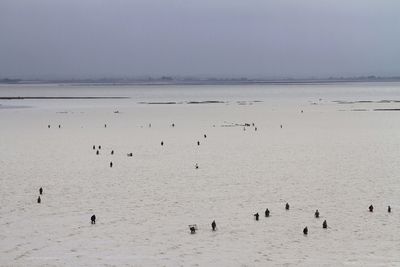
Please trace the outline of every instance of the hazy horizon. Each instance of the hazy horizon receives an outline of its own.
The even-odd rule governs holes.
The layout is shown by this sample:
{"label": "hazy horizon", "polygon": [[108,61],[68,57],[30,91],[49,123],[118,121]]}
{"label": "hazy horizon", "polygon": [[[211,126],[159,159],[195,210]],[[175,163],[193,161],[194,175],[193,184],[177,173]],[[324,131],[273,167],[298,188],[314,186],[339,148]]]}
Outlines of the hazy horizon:
{"label": "hazy horizon", "polygon": [[32,1],[26,0],[1,0],[0,7],[0,78],[45,79],[72,79],[112,77],[156,77],[165,76],[233,78],[315,78],[363,76],[400,76],[400,15],[400,2],[393,0],[382,1],[364,0],[337,1],[329,0],[324,1],[310,0],[298,2],[287,0],[277,1],[259,0],[240,1],[217,0],[193,1],[173,0],[169,1],[153,0],[128,1],[124,0],[107,1],[103,0],[61,0],[57,1],[45,0]]}

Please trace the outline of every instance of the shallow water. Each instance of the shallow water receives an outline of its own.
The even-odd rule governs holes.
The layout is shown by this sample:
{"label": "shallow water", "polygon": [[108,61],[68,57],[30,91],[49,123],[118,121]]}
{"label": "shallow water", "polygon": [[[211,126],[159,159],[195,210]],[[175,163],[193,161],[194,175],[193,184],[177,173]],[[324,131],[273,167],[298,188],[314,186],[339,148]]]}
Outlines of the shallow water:
{"label": "shallow water", "polygon": [[[0,265],[33,266],[54,265],[79,266],[125,265],[146,266],[264,266],[268,265],[339,266],[400,266],[400,260],[400,181],[398,177],[400,170],[400,111],[373,111],[381,108],[400,109],[400,103],[380,100],[400,100],[400,83],[375,84],[218,86],[150,86],[144,87],[112,86],[57,86],[53,85],[17,86],[0,86],[0,96],[126,96],[130,99],[72,100],[0,100],[0,201]],[[40,185],[45,189],[41,205],[35,203]],[[175,101],[181,104],[155,105],[139,103]],[[211,104],[188,104],[189,101],[216,101],[224,102]],[[199,229],[195,235],[190,234],[188,224],[197,224]],[[256,123],[257,131],[252,127],[234,126],[239,123]],[[212,233],[210,224],[215,218],[218,230]],[[89,224],[92,213],[98,217],[96,225]],[[100,155],[96,156],[93,145],[101,145]],[[272,217],[266,218],[262,215],[268,206]],[[320,210],[320,219],[314,218],[315,208]],[[322,223],[326,218],[329,228],[323,231]],[[308,236],[303,235],[302,230],[307,225],[309,230]],[[367,211],[371,202],[376,210],[372,213]],[[292,205],[288,212],[283,208],[286,202]],[[260,212],[260,220],[256,222],[252,216]],[[391,215],[385,210],[389,204],[392,208]],[[125,156],[132,151],[133,157]]]}

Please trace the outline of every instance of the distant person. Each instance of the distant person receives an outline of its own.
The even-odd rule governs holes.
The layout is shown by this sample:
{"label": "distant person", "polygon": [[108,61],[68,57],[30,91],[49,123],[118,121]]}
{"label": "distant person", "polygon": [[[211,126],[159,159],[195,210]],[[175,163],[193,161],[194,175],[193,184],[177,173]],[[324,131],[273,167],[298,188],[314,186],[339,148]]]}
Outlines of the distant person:
{"label": "distant person", "polygon": [[255,220],[258,221],[259,219],[259,214],[257,212],[255,215],[254,213]]}
{"label": "distant person", "polygon": [[200,141],[197,141],[197,145],[199,146],[200,145]]}
{"label": "distant person", "polygon": [[51,128],[50,124],[49,126],[48,124],[48,128]]}
{"label": "distant person", "polygon": [[280,126],[281,130],[283,127],[282,123]]}
{"label": "distant person", "polygon": [[315,212],[315,218],[319,218],[320,212],[319,214],[318,208]]}
{"label": "distant person", "polygon": [[172,123],[172,127],[175,127],[175,125],[176,124]]}
{"label": "distant person", "polygon": [[107,124],[104,124],[104,128],[107,128]]}
{"label": "distant person", "polygon": [[207,136],[208,135],[204,134],[204,138],[207,138]]}
{"label": "distant person", "polygon": [[162,142],[161,140],[161,146],[165,145],[164,144],[163,140]]}
{"label": "distant person", "polygon": [[289,210],[290,207],[288,202],[287,204],[286,202],[285,209],[288,210]]}
{"label": "distant person", "polygon": [[111,155],[114,155],[114,150],[112,150],[111,153]]}
{"label": "distant person", "polygon": [[373,207],[372,203],[369,207],[369,211],[372,212],[373,212],[374,207]]}
{"label": "distant person", "polygon": [[212,230],[215,231],[216,231],[216,223],[214,219],[211,225],[212,226]]}
{"label": "distant person", "polygon": [[96,155],[99,155],[99,150],[97,150],[96,153]]}
{"label": "distant person", "polygon": [[195,234],[196,232],[196,230],[197,226],[195,225],[189,225],[189,227],[191,234]]}
{"label": "distant person", "polygon": [[95,145],[93,145],[93,150],[95,150]]}
{"label": "distant person", "polygon": [[197,163],[195,165],[195,169],[198,169],[199,167]]}
{"label": "distant person", "polygon": [[322,225],[323,229],[326,229],[327,227],[327,222],[325,219]]}
{"label": "distant person", "polygon": [[308,227],[306,226],[303,230],[303,234],[306,235],[308,234]]}
{"label": "distant person", "polygon": [[58,128],[61,128],[61,125],[58,125]]}
{"label": "distant person", "polygon": [[95,224],[96,222],[96,217],[97,216],[93,215],[91,217],[91,224]]}
{"label": "distant person", "polygon": [[100,146],[99,144],[98,149],[101,149],[101,145]]}
{"label": "distant person", "polygon": [[39,190],[40,195],[42,195],[43,191],[43,188],[41,186]]}
{"label": "distant person", "polygon": [[257,131],[257,127],[255,127],[255,131]]}
{"label": "distant person", "polygon": [[151,124],[150,122],[148,126],[150,129],[152,125]]}
{"label": "distant person", "polygon": [[40,205],[41,201],[40,195],[37,199],[37,203],[39,203]]}
{"label": "distant person", "polygon": [[303,113],[303,110],[301,110],[301,113]]}
{"label": "distant person", "polygon": [[388,213],[391,213],[391,206],[388,206],[388,210],[387,208]]}
{"label": "distant person", "polygon": [[128,153],[127,155],[128,157],[132,157],[133,155],[133,153]]}
{"label": "distant person", "polygon": [[113,166],[113,162],[110,162],[110,168],[114,167]]}
{"label": "distant person", "polygon": [[270,212],[268,208],[265,210],[265,217],[269,217],[270,216]]}

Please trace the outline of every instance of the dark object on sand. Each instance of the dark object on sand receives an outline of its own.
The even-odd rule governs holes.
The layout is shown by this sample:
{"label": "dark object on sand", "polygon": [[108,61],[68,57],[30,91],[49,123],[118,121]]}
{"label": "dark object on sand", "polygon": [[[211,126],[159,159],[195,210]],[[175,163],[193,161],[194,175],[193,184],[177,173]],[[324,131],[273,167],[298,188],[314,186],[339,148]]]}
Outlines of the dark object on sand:
{"label": "dark object on sand", "polygon": [[110,162],[110,168],[114,167],[113,166],[113,162]]}
{"label": "dark object on sand", "polygon": [[268,208],[265,210],[265,217],[269,217],[270,216],[270,212]]}
{"label": "dark object on sand", "polygon": [[93,215],[91,217],[91,224],[95,224],[96,222],[96,217],[97,216]]}
{"label": "dark object on sand", "polygon": [[175,125],[176,124],[172,123],[172,127],[175,127]]}
{"label": "dark object on sand", "polygon": [[257,131],[257,127],[255,127],[255,131]]}
{"label": "dark object on sand", "polygon": [[95,145],[93,145],[93,150],[95,150]]}
{"label": "dark object on sand", "polygon": [[373,212],[374,207],[373,207],[372,203],[369,207],[369,211],[372,212]]}
{"label": "dark object on sand", "polygon": [[37,204],[38,202],[40,205],[41,201],[40,195],[37,200]]}
{"label": "dark object on sand", "polygon": [[61,125],[58,125],[58,128],[61,128]]}
{"label": "dark object on sand", "polygon": [[211,225],[212,226],[212,230],[215,231],[216,231],[216,223],[214,219]]}
{"label": "dark object on sand", "polygon": [[192,224],[194,225],[189,225],[190,232],[191,234],[195,234],[197,229],[198,229],[196,224]]}
{"label": "dark object on sand", "polygon": [[195,169],[198,169],[199,167],[197,163],[195,165]]}
{"label": "dark object on sand", "polygon": [[39,190],[40,195],[42,195],[43,191],[43,188],[41,186]]}
{"label": "dark object on sand", "polygon": [[204,138],[207,138],[207,136],[208,135],[204,134]]}
{"label": "dark object on sand", "polygon": [[101,145],[100,146],[99,144],[98,149],[101,149]]}
{"label": "dark object on sand", "polygon": [[48,124],[48,128],[51,128],[50,124],[49,126]]}
{"label": "dark object on sand", "polygon": [[280,126],[281,130],[283,126],[281,124]]}
{"label": "dark object on sand", "polygon": [[306,235],[308,234],[308,229],[306,226],[303,230],[303,234]]}
{"label": "dark object on sand", "polygon": [[133,155],[133,153],[128,153],[127,155],[128,157],[132,157]]}
{"label": "dark object on sand", "polygon": [[165,145],[164,144],[163,140],[162,142],[161,140],[161,146]]}
{"label": "dark object on sand", "polygon": [[323,229],[326,229],[327,227],[327,223],[325,219],[322,225]]}
{"label": "dark object on sand", "polygon": [[197,141],[197,145],[199,146],[200,145],[200,141]]}
{"label": "dark object on sand", "polygon": [[107,128],[107,124],[104,124],[104,128]]}
{"label": "dark object on sand", "polygon": [[111,153],[111,155],[114,155],[114,150],[112,150]]}
{"label": "dark object on sand", "polygon": [[388,209],[388,213],[391,213],[391,207],[389,205],[387,211]]}
{"label": "dark object on sand", "polygon": [[259,219],[259,214],[257,212],[255,215],[254,213],[255,220],[258,221]]}
{"label": "dark object on sand", "polygon": [[318,208],[315,212],[315,218],[319,218],[319,213]]}
{"label": "dark object on sand", "polygon": [[286,203],[285,208],[287,210],[289,210],[290,207],[288,203]]}
{"label": "dark object on sand", "polygon": [[99,150],[97,150],[96,153],[96,155],[99,155]]}

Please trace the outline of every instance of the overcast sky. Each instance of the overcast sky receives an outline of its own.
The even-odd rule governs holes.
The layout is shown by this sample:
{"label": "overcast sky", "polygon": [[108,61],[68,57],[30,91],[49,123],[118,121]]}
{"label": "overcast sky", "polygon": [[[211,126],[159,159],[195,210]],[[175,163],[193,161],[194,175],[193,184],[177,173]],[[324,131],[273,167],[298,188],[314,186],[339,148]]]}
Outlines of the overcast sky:
{"label": "overcast sky", "polygon": [[285,77],[323,77],[336,76],[379,75],[385,76],[400,75],[400,0],[0,0],[0,77],[45,78],[70,78],[129,77],[171,75],[177,76],[252,77],[280,78]]}

